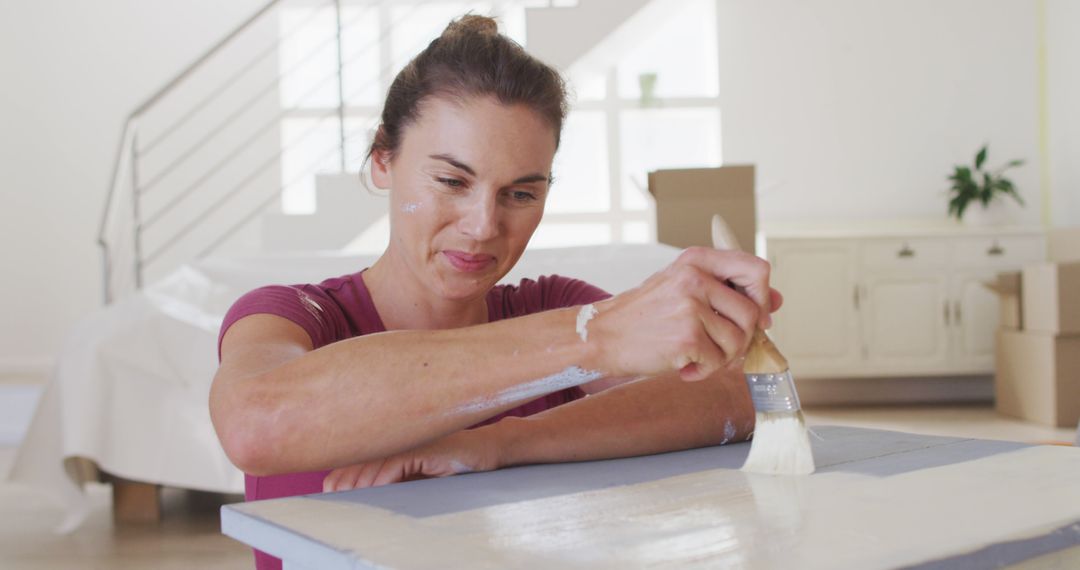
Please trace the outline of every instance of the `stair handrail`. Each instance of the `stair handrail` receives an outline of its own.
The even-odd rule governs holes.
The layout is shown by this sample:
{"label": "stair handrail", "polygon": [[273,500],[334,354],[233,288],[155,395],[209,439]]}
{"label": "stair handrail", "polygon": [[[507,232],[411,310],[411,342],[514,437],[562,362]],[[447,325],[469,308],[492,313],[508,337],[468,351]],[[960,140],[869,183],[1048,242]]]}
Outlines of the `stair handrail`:
{"label": "stair handrail", "polygon": [[113,302],[113,293],[110,278],[113,261],[110,256],[108,239],[106,235],[116,204],[122,194],[121,185],[124,169],[121,164],[132,156],[139,117],[170,93],[209,60],[231,43],[234,39],[257,23],[261,18],[284,0],[269,0],[214,44],[136,107],[125,119],[119,143],[99,228],[97,242],[103,251],[104,281],[104,295],[106,304]]}

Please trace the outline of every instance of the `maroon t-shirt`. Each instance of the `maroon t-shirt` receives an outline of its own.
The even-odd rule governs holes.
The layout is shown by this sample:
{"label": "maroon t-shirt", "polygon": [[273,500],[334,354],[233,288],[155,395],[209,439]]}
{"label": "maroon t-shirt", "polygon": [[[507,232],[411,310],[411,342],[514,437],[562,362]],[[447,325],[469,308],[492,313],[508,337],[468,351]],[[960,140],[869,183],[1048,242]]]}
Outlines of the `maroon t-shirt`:
{"label": "maroon t-shirt", "polygon": [[[218,341],[219,357],[221,340],[230,326],[241,318],[254,314],[274,314],[290,320],[307,331],[316,349],[329,344],[361,335],[387,331],[361,276],[362,272],[326,280],[318,284],[283,286],[266,286],[247,293],[234,303],[224,318]],[[584,281],[553,275],[543,276],[536,280],[524,279],[517,285],[497,285],[487,295],[489,322],[555,309],[587,304],[608,298],[610,294]],[[320,493],[328,470],[261,477],[245,475],[245,499],[249,501],[316,493]],[[526,417],[577,399],[585,395],[580,388],[574,387],[549,394],[492,417],[472,427],[494,423],[507,416]],[[257,570],[281,569],[281,560],[255,550]]]}

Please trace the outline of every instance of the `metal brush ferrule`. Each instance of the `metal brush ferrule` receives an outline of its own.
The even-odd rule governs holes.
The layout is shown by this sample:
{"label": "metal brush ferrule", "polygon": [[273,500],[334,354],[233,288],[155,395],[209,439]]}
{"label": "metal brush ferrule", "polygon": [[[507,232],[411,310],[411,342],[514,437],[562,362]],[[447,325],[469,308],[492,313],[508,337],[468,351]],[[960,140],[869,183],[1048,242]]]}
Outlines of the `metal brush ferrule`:
{"label": "metal brush ferrule", "polygon": [[790,412],[799,411],[801,407],[792,377],[789,371],[782,373],[749,373],[745,375],[754,407],[757,412]]}

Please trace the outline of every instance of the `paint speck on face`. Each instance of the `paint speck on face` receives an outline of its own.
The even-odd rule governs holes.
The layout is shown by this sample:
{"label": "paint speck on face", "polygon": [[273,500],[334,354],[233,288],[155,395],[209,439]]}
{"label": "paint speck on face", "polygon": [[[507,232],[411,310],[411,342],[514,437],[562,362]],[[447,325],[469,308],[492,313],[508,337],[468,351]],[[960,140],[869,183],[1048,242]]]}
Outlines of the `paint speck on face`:
{"label": "paint speck on face", "polygon": [[420,207],[420,203],[406,203],[402,205],[401,210],[405,213],[413,213],[417,211]]}

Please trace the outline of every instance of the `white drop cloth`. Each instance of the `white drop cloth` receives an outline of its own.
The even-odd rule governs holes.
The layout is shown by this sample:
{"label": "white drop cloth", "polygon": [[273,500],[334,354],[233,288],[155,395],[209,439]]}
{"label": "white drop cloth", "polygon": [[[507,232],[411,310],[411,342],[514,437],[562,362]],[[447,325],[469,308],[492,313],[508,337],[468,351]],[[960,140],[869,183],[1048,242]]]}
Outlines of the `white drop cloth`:
{"label": "white drop cloth", "polygon": [[[207,404],[210,384],[217,366],[216,341],[223,314],[240,295],[263,284],[311,283],[357,271],[374,261],[371,256],[315,255],[283,255],[244,259],[206,260],[181,267],[166,278],[132,296],[88,315],[68,334],[55,369],[11,469],[9,481],[37,488],[56,498],[69,512],[58,532],[74,530],[89,514],[82,473],[72,467],[73,458],[89,459],[106,472],[127,479],[181,488],[233,493],[243,493],[243,475],[225,457],[211,425]],[[583,279],[616,294],[635,285],[676,258],[679,249],[654,244],[568,248],[528,251],[504,282],[553,273]]]}

